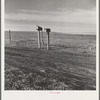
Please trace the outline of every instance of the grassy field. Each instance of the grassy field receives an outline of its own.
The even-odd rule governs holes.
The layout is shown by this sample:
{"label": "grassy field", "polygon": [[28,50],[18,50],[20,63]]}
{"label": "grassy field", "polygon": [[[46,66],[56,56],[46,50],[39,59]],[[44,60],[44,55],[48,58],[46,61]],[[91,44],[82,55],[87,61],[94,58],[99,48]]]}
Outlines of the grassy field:
{"label": "grassy field", "polygon": [[7,33],[6,32],[5,39],[5,90],[95,90],[96,88],[96,36],[94,35],[82,35],[62,34],[52,33],[50,36],[51,45],[50,50],[46,50],[46,35],[44,35],[45,45],[40,49],[37,48],[37,33],[25,32],[13,32],[12,35],[12,41],[11,43],[9,42]]}

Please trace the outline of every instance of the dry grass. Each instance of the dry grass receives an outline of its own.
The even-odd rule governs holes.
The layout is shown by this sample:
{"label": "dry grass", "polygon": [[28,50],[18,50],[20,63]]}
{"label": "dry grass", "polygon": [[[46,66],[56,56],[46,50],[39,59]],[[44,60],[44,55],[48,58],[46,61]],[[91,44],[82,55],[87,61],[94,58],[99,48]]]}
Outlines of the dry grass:
{"label": "dry grass", "polygon": [[[95,90],[96,88],[96,57],[95,53],[96,49],[95,44],[95,38],[92,37],[92,40],[89,36],[87,39],[87,37],[79,39],[77,35],[75,38],[71,37],[68,39],[65,38],[60,36],[58,37],[54,35],[51,39],[51,49],[46,51],[45,46],[41,49],[37,49],[37,43],[36,39],[26,40],[14,42],[11,43],[5,47],[5,89],[8,90]],[[69,36],[67,35],[65,36],[67,37]]]}

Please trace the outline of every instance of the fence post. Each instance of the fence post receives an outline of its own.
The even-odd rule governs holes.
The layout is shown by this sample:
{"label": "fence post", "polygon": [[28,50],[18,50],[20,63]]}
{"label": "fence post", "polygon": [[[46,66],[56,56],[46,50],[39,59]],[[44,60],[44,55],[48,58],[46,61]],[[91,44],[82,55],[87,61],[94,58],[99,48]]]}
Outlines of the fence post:
{"label": "fence post", "polygon": [[9,29],[9,40],[11,43],[11,31]]}

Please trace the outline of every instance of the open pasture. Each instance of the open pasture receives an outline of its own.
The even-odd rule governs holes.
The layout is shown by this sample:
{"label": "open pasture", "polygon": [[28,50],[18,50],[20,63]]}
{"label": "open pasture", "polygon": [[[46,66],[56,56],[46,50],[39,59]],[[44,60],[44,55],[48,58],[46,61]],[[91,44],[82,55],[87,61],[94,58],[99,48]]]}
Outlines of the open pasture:
{"label": "open pasture", "polygon": [[35,32],[12,32],[12,40],[13,41],[9,42],[8,34],[6,31],[5,36],[5,90],[95,90],[96,88],[96,36],[94,35],[83,35],[69,34],[51,33],[50,36],[50,50],[46,50],[46,32],[44,35],[44,43],[45,41],[44,47],[43,45],[41,49],[38,49],[37,42],[37,33]]}

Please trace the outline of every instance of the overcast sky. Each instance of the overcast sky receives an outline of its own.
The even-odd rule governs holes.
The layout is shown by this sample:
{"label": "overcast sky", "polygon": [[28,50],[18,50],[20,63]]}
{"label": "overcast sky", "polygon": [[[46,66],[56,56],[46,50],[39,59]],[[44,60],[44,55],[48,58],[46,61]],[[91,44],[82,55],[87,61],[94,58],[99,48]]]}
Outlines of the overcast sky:
{"label": "overcast sky", "polygon": [[6,30],[14,30],[19,31],[17,30],[26,31],[35,31],[36,29],[36,25],[39,25],[45,27],[50,27],[52,31],[61,32],[95,32],[96,30],[96,0],[5,0],[5,24]]}

